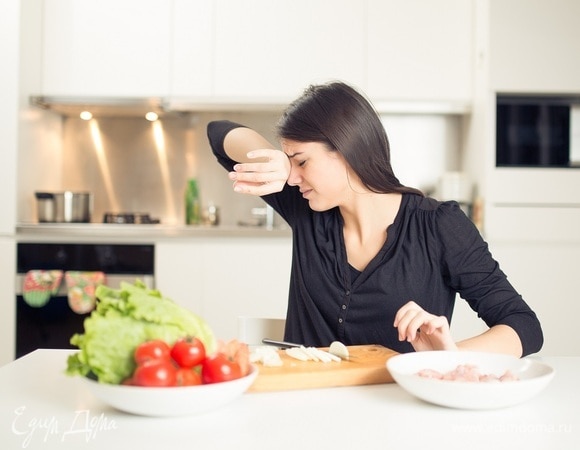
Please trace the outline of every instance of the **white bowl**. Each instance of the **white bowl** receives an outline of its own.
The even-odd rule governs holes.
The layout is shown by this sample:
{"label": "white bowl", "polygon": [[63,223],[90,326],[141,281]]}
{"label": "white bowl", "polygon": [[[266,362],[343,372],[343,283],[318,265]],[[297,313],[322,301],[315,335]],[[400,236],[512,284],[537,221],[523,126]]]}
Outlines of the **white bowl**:
{"label": "white bowl", "polygon": [[234,380],[225,382],[193,386],[175,387],[145,387],[105,384],[87,378],[83,379],[86,385],[95,397],[107,404],[119,410],[129,413],[146,416],[165,417],[191,415],[208,411],[227,404],[243,394],[253,383],[258,373],[257,368],[252,366],[251,372],[244,377]]}
{"label": "white bowl", "polygon": [[[419,399],[442,406],[464,409],[490,409],[508,407],[529,400],[545,388],[554,376],[554,370],[549,366],[533,359],[525,358],[521,359],[507,355],[479,352],[445,351],[428,351],[397,355],[387,360],[387,369],[398,384],[404,389]],[[518,377],[518,381],[490,382],[478,382],[452,381],[426,378],[416,374],[423,369],[431,369],[441,372],[449,372],[461,364],[469,364],[477,366],[482,373],[501,376],[508,370]]]}

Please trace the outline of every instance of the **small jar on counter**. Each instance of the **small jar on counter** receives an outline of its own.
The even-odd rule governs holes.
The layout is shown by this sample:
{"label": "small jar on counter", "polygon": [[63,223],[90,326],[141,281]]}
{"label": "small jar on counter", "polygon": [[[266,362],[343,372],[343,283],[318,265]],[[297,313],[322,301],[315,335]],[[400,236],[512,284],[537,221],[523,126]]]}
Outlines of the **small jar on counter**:
{"label": "small jar on counter", "polygon": [[219,214],[219,208],[212,203],[210,202],[204,212],[204,222],[209,225],[214,226],[220,225],[219,224],[220,219]]}

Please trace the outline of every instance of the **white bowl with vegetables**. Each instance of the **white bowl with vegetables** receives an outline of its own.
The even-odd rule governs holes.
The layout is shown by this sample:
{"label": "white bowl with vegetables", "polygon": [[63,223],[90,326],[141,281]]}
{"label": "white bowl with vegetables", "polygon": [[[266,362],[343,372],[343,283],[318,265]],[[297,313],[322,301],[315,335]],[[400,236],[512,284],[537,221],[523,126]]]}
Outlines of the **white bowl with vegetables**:
{"label": "white bowl with vegetables", "polygon": [[252,366],[249,374],[240,378],[219,383],[177,387],[144,387],[129,385],[119,385],[105,384],[84,377],[83,382],[93,395],[103,402],[121,411],[137,415],[156,417],[175,417],[203,413],[221,407],[233,401],[242,395],[251,385],[254,381],[258,372],[256,368]]}
{"label": "white bowl with vegetables", "polygon": [[97,398],[119,410],[134,414],[152,416],[175,416],[198,413],[219,407],[237,398],[251,386],[258,372],[249,362],[249,351],[246,344],[233,340],[226,344],[216,340],[210,327],[203,319],[161,295],[158,291],[148,289],[138,281],[133,285],[124,282],[118,291],[101,285],[97,290],[97,307],[84,322],[84,333],[74,335],[70,341],[80,349],[68,358],[66,373],[72,376],[81,376],[86,386]]}

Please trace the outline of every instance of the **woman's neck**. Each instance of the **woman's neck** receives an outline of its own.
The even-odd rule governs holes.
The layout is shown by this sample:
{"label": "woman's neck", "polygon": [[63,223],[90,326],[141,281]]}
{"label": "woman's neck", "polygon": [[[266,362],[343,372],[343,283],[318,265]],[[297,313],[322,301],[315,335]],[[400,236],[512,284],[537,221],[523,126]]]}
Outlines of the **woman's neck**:
{"label": "woman's neck", "polygon": [[369,234],[374,235],[377,230],[386,230],[394,221],[399,210],[402,198],[402,194],[397,193],[389,194],[367,193],[363,194],[357,194],[348,205],[342,205],[339,207],[344,223],[344,227],[348,232],[358,236],[361,241],[365,240],[365,235]]}
{"label": "woman's neck", "polygon": [[387,238],[387,228],[394,222],[400,207],[402,194],[383,194],[369,193],[357,195],[349,205],[340,206],[340,210],[344,223],[343,232],[348,262],[361,272],[383,247]]}

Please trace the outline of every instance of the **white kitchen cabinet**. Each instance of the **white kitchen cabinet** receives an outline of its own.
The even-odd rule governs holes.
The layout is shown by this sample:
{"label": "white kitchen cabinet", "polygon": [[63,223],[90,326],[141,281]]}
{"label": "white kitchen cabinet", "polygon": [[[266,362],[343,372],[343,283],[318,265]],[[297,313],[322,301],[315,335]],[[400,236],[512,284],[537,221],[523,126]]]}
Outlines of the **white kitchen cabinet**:
{"label": "white kitchen cabinet", "polygon": [[237,334],[238,316],[244,316],[282,318],[286,316],[291,260],[291,237],[285,238],[256,238],[250,239],[228,238],[206,242],[204,255],[203,312],[204,316],[213,326],[217,336],[226,339],[235,338]]}
{"label": "white kitchen cabinet", "polygon": [[580,63],[577,56],[580,52],[580,35],[574,23],[580,12],[580,4],[574,0],[486,0],[476,2],[476,32],[477,63],[475,67],[474,97],[471,115],[467,118],[464,139],[464,166],[477,185],[478,193],[485,205],[483,231],[492,253],[514,286],[537,313],[546,335],[542,355],[577,355],[579,351],[573,336],[579,301],[577,285],[580,250],[580,173],[575,169],[549,168],[512,168],[495,166],[496,144],[496,92],[526,92],[531,93],[580,92]]}
{"label": "white kitchen cabinet", "polygon": [[501,92],[512,92],[567,93],[580,91],[580,28],[577,21],[580,16],[580,3],[576,0],[555,0],[551,1],[541,0],[490,0],[490,76],[492,89]]}
{"label": "white kitchen cabinet", "polygon": [[171,97],[185,97],[206,98],[211,95],[213,76],[213,45],[214,33],[213,20],[214,0],[174,0],[173,19],[173,38],[171,70],[170,93]]}
{"label": "white kitchen cabinet", "polygon": [[474,2],[470,0],[408,0],[403,2],[396,0],[368,0],[368,80],[367,93],[375,101],[407,101],[411,100],[457,102],[462,103],[471,101],[473,77],[474,51]]}
{"label": "white kitchen cabinet", "polygon": [[239,1],[215,0],[214,95],[218,97],[249,99],[254,102],[264,99],[287,101],[294,99],[311,83],[325,81],[329,79],[341,79],[355,85],[364,87],[366,43],[365,36],[366,16],[365,3],[358,0],[251,0]]}
{"label": "white kitchen cabinet", "polygon": [[43,79],[42,94],[53,96],[88,96],[141,97],[166,95],[169,89],[172,34],[171,36],[172,1],[162,0],[44,0],[43,63]]}
{"label": "white kitchen cabinet", "polygon": [[16,176],[18,140],[18,119],[19,115],[18,94],[19,90],[20,0],[4,0],[0,5],[0,57],[3,67],[0,73],[0,133],[2,137],[0,143],[0,209],[2,213],[0,217],[0,284],[2,288],[0,292],[0,366],[13,360],[15,348],[15,323],[16,307],[15,290],[16,260],[14,235],[16,220]]}
{"label": "white kitchen cabinet", "polygon": [[580,313],[580,295],[578,290],[580,243],[527,240],[512,240],[508,241],[496,240],[490,242],[491,248],[502,268],[508,275],[510,281],[536,313],[542,325],[544,336],[544,346],[540,354],[547,355],[557,355],[576,356],[580,355],[577,336],[577,318]]}
{"label": "white kitchen cabinet", "polygon": [[203,307],[202,291],[201,287],[203,283],[203,240],[197,239],[188,239],[187,241],[177,240],[158,242],[155,246],[155,286],[165,296],[173,300],[201,316]]}
{"label": "white kitchen cabinet", "polygon": [[521,168],[495,167],[491,172],[489,178],[488,199],[495,204],[556,205],[580,206],[580,170],[568,168],[548,168],[544,167],[534,168]]}
{"label": "white kitchen cabinet", "polygon": [[229,237],[195,238],[184,240],[158,242],[155,249],[156,267],[156,286],[164,294],[201,316],[209,323],[217,337],[221,339],[230,339],[238,336],[238,316],[247,316],[271,318],[285,318],[286,312],[291,260],[291,237],[269,237]]}
{"label": "white kitchen cabinet", "polygon": [[572,229],[580,214],[580,172],[576,169],[556,168],[496,167],[496,98],[498,93],[505,92],[546,94],[551,93],[577,94],[580,90],[580,29],[576,25],[576,17],[580,15],[580,3],[575,0],[509,0],[486,0],[477,2],[476,44],[478,59],[472,111],[464,137],[465,167],[478,186],[478,193],[485,202],[484,229],[488,237],[504,239],[546,235],[545,224],[550,225],[551,235],[561,239],[577,240],[580,235]]}
{"label": "white kitchen cabinet", "polygon": [[576,206],[569,206],[562,204],[527,205],[525,204],[497,205],[490,204],[486,211],[486,236],[490,239],[498,239],[510,241],[551,242],[557,243],[567,242],[572,245],[580,243],[580,208]]}
{"label": "white kitchen cabinet", "polygon": [[0,318],[0,366],[13,360],[15,356],[16,340],[15,342],[16,330],[16,296],[15,291],[16,259],[16,246],[14,238],[0,236],[0,268],[0,286],[3,286],[0,296],[1,311]]}
{"label": "white kitchen cabinet", "polygon": [[43,52],[44,56],[42,94],[50,96],[105,97],[168,97],[171,105],[186,109],[182,102],[213,107],[226,104],[283,105],[295,98],[310,84],[336,79],[343,80],[367,92],[374,101],[423,101],[468,102],[471,96],[473,53],[473,0],[414,0],[407,2],[372,0],[365,1],[351,0],[248,0],[243,2],[228,0],[137,0],[92,2],[88,0],[45,0]]}

